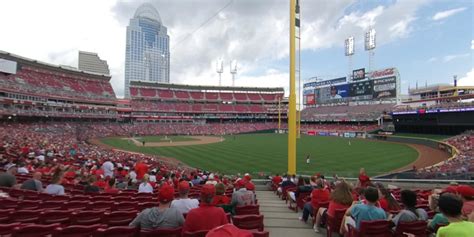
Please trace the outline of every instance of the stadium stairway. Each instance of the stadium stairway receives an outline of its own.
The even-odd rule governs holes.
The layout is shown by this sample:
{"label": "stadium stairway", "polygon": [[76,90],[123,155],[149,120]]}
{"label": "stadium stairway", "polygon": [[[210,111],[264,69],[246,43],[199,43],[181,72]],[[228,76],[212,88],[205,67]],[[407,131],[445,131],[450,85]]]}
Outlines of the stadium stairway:
{"label": "stadium stairway", "polygon": [[301,210],[297,213],[289,209],[283,200],[279,199],[277,195],[273,192],[264,190],[258,187],[256,192],[258,199],[258,203],[260,206],[260,211],[264,216],[264,222],[265,230],[269,231],[271,237],[286,237],[290,236],[307,237],[322,237],[326,235],[325,231],[323,229],[319,234],[314,232],[312,228],[311,220],[310,218],[306,224],[298,219],[302,212]]}

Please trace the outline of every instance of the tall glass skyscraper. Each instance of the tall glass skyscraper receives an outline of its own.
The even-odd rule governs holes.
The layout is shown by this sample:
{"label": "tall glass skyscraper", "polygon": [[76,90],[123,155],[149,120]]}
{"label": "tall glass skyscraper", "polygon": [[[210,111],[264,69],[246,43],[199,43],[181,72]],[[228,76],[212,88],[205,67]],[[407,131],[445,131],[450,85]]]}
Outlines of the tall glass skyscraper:
{"label": "tall glass skyscraper", "polygon": [[149,3],[143,3],[136,11],[134,16],[127,27],[126,38],[126,50],[125,73],[125,97],[130,97],[130,93],[129,89],[130,81],[143,81],[162,82],[169,83],[170,66],[169,36],[167,33],[167,28],[162,24],[160,16],[157,10]]}

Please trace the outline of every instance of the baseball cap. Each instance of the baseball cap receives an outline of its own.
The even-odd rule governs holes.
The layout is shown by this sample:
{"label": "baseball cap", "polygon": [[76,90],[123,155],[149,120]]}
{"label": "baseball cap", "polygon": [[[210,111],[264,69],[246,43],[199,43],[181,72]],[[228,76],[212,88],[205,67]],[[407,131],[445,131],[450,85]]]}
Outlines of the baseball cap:
{"label": "baseball cap", "polygon": [[180,183],[179,181],[178,190],[182,191],[189,190],[190,188],[189,182],[185,181],[181,181]]}
{"label": "baseball cap", "polygon": [[456,188],[458,189],[456,189],[459,194],[464,197],[474,197],[474,188],[471,187],[467,185],[461,185]]}
{"label": "baseball cap", "polygon": [[232,224],[224,224],[226,225],[219,226],[209,231],[206,235],[206,237],[252,237],[253,235],[250,231],[246,230],[243,230],[238,228]]}
{"label": "baseball cap", "polygon": [[158,194],[158,198],[160,202],[167,203],[173,200],[174,196],[174,189],[172,186],[168,185],[163,185],[165,186],[162,186]]}
{"label": "baseball cap", "polygon": [[242,179],[238,179],[240,180],[237,180],[236,184],[235,182],[235,187],[240,188],[240,187],[244,187],[245,185],[245,181]]}
{"label": "baseball cap", "polygon": [[208,184],[204,185],[201,189],[201,196],[209,197],[213,197],[215,195],[216,189],[215,191],[215,186],[212,184]]}

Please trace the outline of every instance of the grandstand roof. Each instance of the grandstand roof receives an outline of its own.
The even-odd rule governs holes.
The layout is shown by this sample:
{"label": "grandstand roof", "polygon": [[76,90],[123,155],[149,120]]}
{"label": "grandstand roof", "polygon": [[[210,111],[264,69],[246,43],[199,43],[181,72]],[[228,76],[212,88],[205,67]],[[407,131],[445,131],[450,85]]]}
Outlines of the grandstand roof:
{"label": "grandstand roof", "polygon": [[409,94],[412,95],[424,93],[434,92],[451,90],[460,89],[474,89],[474,87],[456,87],[452,85],[448,84],[433,84],[435,85],[430,85],[426,87],[422,87],[414,89],[409,89]]}
{"label": "grandstand roof", "polygon": [[265,87],[242,87],[220,86],[210,86],[192,85],[178,84],[158,83],[154,82],[136,81],[131,81],[130,84],[131,87],[149,87],[169,89],[174,89],[195,90],[218,91],[235,91],[258,92],[267,92],[284,93],[284,88],[280,87],[269,88]]}
{"label": "grandstand roof", "polygon": [[32,59],[17,55],[4,51],[0,50],[0,57],[8,60],[15,61],[20,64],[43,68],[48,70],[52,70],[60,72],[74,74],[80,76],[86,76],[95,79],[105,80],[109,81],[112,77],[110,75],[106,75],[89,72],[82,71],[70,66],[60,66]]}

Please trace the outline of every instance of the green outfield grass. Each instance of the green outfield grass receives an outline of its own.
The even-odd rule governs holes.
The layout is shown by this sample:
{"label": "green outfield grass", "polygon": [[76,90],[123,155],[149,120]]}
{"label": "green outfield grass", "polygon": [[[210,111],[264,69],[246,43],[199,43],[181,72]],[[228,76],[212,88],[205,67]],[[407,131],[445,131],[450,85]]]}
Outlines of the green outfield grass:
{"label": "green outfield grass", "polygon": [[[127,150],[176,158],[191,166],[229,174],[249,172],[254,174],[260,172],[271,173],[283,173],[287,171],[287,135],[267,134],[247,134],[245,135],[227,136],[223,142],[211,144],[175,147],[138,147],[133,144],[119,138],[106,138],[101,141],[108,145]],[[387,172],[408,164],[416,159],[418,155],[416,150],[406,145],[393,143],[379,142],[362,139],[350,139],[337,137],[303,136],[298,140],[297,169],[298,174],[313,174],[318,171],[330,176],[334,173],[346,176],[356,176],[360,167],[364,167],[371,176]],[[306,154],[311,154],[311,164],[306,164]]]}
{"label": "green outfield grass", "polygon": [[152,142],[167,142],[171,140],[174,142],[187,141],[194,141],[199,140],[194,138],[186,136],[142,136],[144,137],[140,137],[134,138],[139,141]]}

